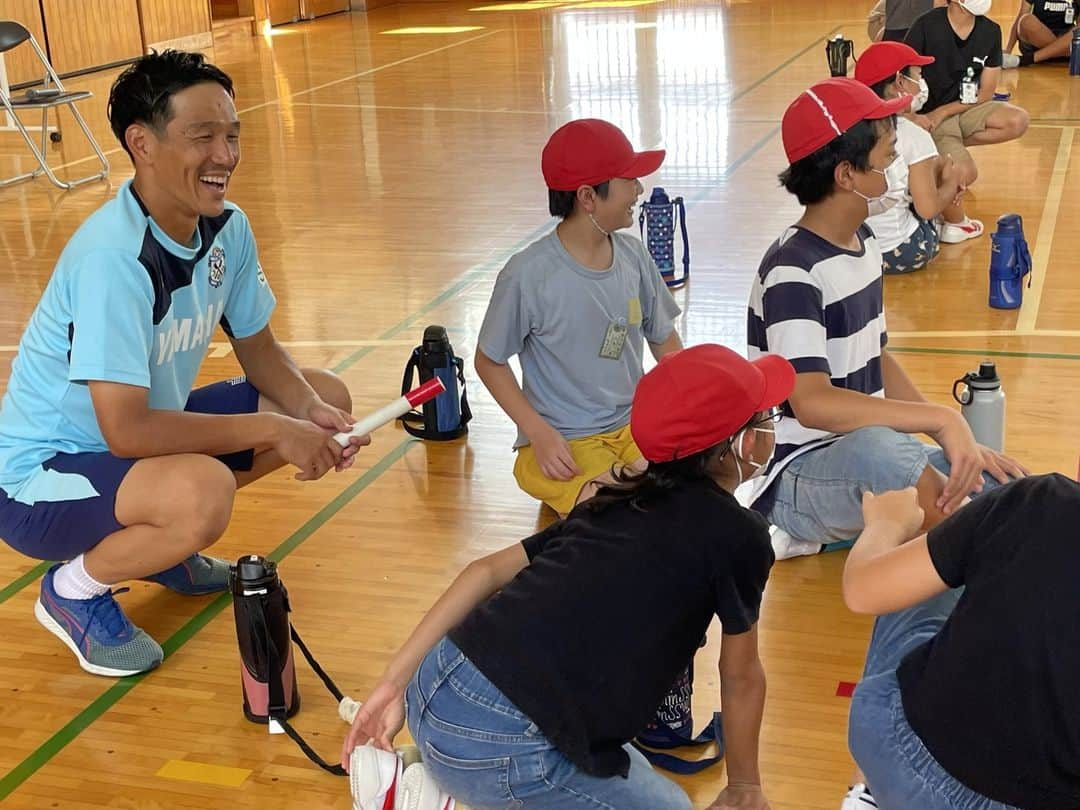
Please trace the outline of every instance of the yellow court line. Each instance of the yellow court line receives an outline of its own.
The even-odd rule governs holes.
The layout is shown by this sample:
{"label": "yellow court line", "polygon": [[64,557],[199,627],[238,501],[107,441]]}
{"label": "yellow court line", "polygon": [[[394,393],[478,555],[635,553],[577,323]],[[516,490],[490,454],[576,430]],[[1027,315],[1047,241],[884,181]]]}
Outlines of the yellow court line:
{"label": "yellow court line", "polygon": [[1075,127],[1069,126],[1062,129],[1057,153],[1048,189],[1032,258],[1032,266],[1031,287],[1025,293],[1017,323],[1017,331],[1035,330],[1042,297],[1055,229],[1070,159]]}
{"label": "yellow court line", "polygon": [[253,771],[248,769],[202,763],[184,760],[170,760],[156,772],[156,777],[207,784],[224,787],[240,787]]}

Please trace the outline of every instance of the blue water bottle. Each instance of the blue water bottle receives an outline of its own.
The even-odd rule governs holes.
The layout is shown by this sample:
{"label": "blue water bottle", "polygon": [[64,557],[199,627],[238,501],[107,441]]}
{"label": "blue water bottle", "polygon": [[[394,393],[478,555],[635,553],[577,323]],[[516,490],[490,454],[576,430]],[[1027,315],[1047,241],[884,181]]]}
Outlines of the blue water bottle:
{"label": "blue water bottle", "polygon": [[991,256],[989,270],[989,305],[994,308],[1003,309],[1015,309],[1021,307],[1023,295],[1023,277],[1031,272],[1032,264],[1027,243],[1023,233],[1022,218],[1017,214],[1004,214],[997,221],[997,229],[991,236]]}
{"label": "blue water bottle", "polygon": [[1073,29],[1071,43],[1071,47],[1069,65],[1069,72],[1071,76],[1080,76],[1080,27]]}
{"label": "blue water bottle", "polygon": [[[663,188],[655,187],[648,202],[642,203],[639,224],[643,239],[667,286],[677,287],[687,283],[690,271],[690,254],[683,197],[670,199]],[[683,273],[678,278],[675,274],[675,248],[674,241],[676,219],[680,226],[683,244]]]}

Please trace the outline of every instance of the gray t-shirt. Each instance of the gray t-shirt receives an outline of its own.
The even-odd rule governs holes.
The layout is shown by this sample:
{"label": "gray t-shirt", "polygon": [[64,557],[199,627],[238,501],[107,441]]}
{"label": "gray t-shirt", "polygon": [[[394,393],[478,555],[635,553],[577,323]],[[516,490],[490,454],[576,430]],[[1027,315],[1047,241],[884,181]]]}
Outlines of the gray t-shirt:
{"label": "gray t-shirt", "polygon": [[[615,257],[609,270],[593,271],[577,263],[566,250],[555,230],[513,256],[500,272],[479,335],[479,349],[494,362],[504,364],[514,355],[519,355],[523,373],[522,388],[527,399],[537,412],[566,438],[576,438],[614,430],[627,425],[635,386],[643,374],[644,340],[658,345],[668,339],[680,310],[641,241],[619,233],[611,234]],[[528,444],[528,438],[520,431],[514,447]]]}
{"label": "gray t-shirt", "polygon": [[886,30],[904,30],[909,29],[916,19],[928,11],[933,7],[933,0],[886,0],[886,21],[885,26]]}

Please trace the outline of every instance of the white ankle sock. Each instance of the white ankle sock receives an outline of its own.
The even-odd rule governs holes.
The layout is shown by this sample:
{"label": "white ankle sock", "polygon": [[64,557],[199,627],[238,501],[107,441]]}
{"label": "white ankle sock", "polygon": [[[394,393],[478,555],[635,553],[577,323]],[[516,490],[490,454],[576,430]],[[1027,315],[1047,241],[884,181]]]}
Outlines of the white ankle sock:
{"label": "white ankle sock", "polygon": [[58,569],[54,576],[53,587],[59,596],[66,599],[89,599],[103,594],[109,590],[111,586],[99,582],[89,575],[84,567],[83,556],[81,554]]}

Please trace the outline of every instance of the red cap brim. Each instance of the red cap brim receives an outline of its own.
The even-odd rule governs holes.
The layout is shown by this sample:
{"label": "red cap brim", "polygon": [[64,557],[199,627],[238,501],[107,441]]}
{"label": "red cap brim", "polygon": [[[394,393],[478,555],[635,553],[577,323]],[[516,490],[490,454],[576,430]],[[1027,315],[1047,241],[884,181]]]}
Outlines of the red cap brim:
{"label": "red cap brim", "polygon": [[788,360],[781,356],[768,354],[751,362],[762,374],[765,380],[765,388],[762,399],[757,408],[758,412],[770,409],[782,403],[789,398],[794,389],[796,381],[796,373]]}
{"label": "red cap brim", "polygon": [[879,106],[864,116],[864,118],[869,120],[880,119],[899,113],[909,108],[912,101],[912,95],[905,94],[891,100],[883,100]]}
{"label": "red cap brim", "polygon": [[666,155],[666,150],[651,150],[637,153],[636,152],[632,163],[617,176],[621,178],[634,179],[650,175],[659,169]]}

